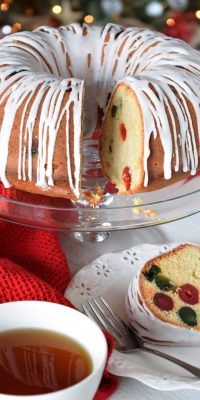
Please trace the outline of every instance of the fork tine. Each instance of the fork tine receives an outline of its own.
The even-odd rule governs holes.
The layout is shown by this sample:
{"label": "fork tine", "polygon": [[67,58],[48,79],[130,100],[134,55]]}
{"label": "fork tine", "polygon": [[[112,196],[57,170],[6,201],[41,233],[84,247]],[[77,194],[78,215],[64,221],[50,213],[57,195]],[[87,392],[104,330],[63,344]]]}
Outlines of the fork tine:
{"label": "fork tine", "polygon": [[96,302],[98,302],[98,304],[101,304],[103,308],[102,309],[103,312],[107,312],[110,318],[112,318],[112,319],[115,324],[116,326],[116,323],[118,327],[121,331],[122,333],[122,330],[124,334],[128,334],[130,333],[130,329],[128,325],[119,317],[104,299],[101,296],[96,299]]}
{"label": "fork tine", "polygon": [[111,319],[107,316],[99,304],[99,302],[94,297],[92,306],[96,309],[97,315],[101,317],[104,321],[105,325],[108,324],[110,328],[110,329],[114,330],[118,338],[123,336],[124,333],[122,331],[118,325]]}
{"label": "fork tine", "polygon": [[93,320],[94,318],[97,323],[97,324],[103,326],[103,329],[107,330],[115,339],[119,340],[120,335],[119,334],[117,330],[112,326],[99,309],[96,305],[94,299],[87,302],[87,311],[89,307],[91,309],[89,310],[91,317],[93,314]]}
{"label": "fork tine", "polygon": [[105,329],[104,325],[103,325],[99,319],[93,311],[91,307],[88,303],[88,302],[84,304],[82,304],[82,308],[85,314],[90,318],[96,322],[101,328],[101,329]]}

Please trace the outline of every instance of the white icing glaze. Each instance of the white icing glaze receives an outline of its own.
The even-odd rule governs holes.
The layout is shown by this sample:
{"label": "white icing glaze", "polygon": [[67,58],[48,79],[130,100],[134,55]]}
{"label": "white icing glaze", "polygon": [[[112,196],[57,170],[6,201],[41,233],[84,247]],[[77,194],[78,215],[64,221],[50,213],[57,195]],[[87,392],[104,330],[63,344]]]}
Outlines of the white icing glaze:
{"label": "white icing glaze", "polygon": [[156,344],[170,346],[200,346],[200,332],[194,329],[190,328],[186,328],[178,326],[168,323],[164,322],[155,316],[148,307],[143,298],[140,289],[139,284],[140,270],[137,275],[133,279],[129,287],[126,299],[126,309],[130,324],[140,337],[146,342],[152,344]]}
{"label": "white icing glaze", "polygon": [[[22,115],[19,133],[18,179],[33,180],[31,151],[34,128],[37,116],[41,107],[38,132],[38,152],[37,185],[45,189],[53,185],[53,170],[52,166],[56,140],[62,118],[66,115],[66,147],[67,163],[66,180],[75,196],[79,195],[80,158],[81,112],[84,86],[85,90],[85,135],[89,135],[95,129],[98,117],[98,107],[106,111],[108,95],[112,93],[116,83],[122,80],[134,90],[140,103],[144,121],[144,186],[148,185],[148,174],[147,161],[150,153],[149,142],[152,133],[155,138],[159,131],[164,151],[164,177],[169,180],[172,175],[172,159],[176,160],[174,171],[179,171],[182,163],[183,170],[195,175],[198,164],[198,149],[195,137],[195,128],[192,123],[190,106],[192,105],[196,118],[196,125],[199,133],[200,129],[199,112],[200,54],[183,42],[168,38],[161,34],[142,29],[130,28],[124,29],[118,25],[109,24],[104,28],[75,24],[57,29],[42,27],[31,33],[25,32],[15,34],[5,37],[0,43],[0,105],[5,105],[3,119],[0,129],[0,179],[6,187],[10,185],[6,175],[9,141],[17,111],[22,105]],[[74,104],[73,114],[75,171],[73,176],[71,169],[71,154],[69,144],[69,110],[72,103]],[[64,102],[66,90],[70,90],[69,99]],[[179,141],[181,145],[181,160],[178,151]],[[28,168],[26,168],[26,156],[28,152]],[[33,96],[37,97],[31,105]],[[167,119],[166,108],[170,117]],[[170,119],[173,130],[170,129]]]}

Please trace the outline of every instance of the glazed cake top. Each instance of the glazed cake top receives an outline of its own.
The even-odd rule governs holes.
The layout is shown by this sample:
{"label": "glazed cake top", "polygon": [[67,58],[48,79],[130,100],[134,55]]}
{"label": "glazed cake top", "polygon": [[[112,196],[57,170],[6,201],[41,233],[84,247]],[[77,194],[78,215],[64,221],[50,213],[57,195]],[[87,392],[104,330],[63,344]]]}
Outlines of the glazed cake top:
{"label": "glazed cake top", "polygon": [[[9,141],[17,111],[22,104],[24,104],[19,133],[18,179],[32,180],[32,156],[31,152],[33,132],[36,118],[41,106],[38,136],[38,152],[37,185],[44,188],[54,184],[52,165],[56,139],[62,117],[66,115],[66,153],[68,161],[69,180],[72,190],[78,195],[78,176],[80,168],[80,157],[81,113],[84,86],[85,92],[84,108],[85,118],[85,135],[91,134],[97,124],[99,107],[105,112],[109,96],[118,82],[122,80],[132,87],[138,97],[144,120],[144,186],[148,185],[148,174],[147,161],[150,153],[149,144],[150,136],[160,134],[164,152],[164,177],[170,180],[172,173],[172,158],[175,158],[175,172],[180,170],[178,143],[181,143],[181,158],[184,172],[189,171],[195,175],[198,164],[198,149],[195,136],[199,131],[200,77],[200,54],[185,43],[145,29],[127,28],[108,23],[104,28],[77,24],[72,24],[58,29],[42,27],[32,32],[17,33],[6,37],[0,41],[0,105],[5,104],[2,124],[0,128],[0,179],[6,187],[11,186],[6,176],[6,170],[9,147]],[[77,183],[73,181],[70,170],[69,136],[69,108],[74,103],[73,118],[75,137],[75,174]],[[27,110],[34,95],[36,96],[27,118]],[[28,147],[28,167],[25,167],[25,155]],[[70,99],[63,105],[63,100],[67,91]],[[191,108],[195,116],[195,124],[191,116]]]}

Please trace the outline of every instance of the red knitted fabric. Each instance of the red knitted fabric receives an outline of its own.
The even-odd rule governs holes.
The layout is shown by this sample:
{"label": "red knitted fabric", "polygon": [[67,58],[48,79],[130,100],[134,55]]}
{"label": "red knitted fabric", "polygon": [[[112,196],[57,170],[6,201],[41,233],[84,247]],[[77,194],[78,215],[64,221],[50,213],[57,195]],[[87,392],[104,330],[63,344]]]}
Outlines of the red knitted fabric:
{"label": "red knitted fabric", "polygon": [[[25,227],[5,222],[0,220],[0,303],[21,300],[33,300],[48,301],[70,306],[70,303],[64,298],[63,293],[70,280],[70,272],[56,233]],[[105,370],[103,379],[99,389],[94,400],[106,400],[115,390],[117,385],[116,378],[112,376]],[[3,189],[0,184],[0,195],[9,196],[11,191]],[[112,340],[108,337],[109,350],[110,354],[112,350]],[[24,195],[20,192],[20,200],[24,199]],[[17,191],[15,197],[19,196]],[[13,197],[13,189],[12,191],[12,199]]]}

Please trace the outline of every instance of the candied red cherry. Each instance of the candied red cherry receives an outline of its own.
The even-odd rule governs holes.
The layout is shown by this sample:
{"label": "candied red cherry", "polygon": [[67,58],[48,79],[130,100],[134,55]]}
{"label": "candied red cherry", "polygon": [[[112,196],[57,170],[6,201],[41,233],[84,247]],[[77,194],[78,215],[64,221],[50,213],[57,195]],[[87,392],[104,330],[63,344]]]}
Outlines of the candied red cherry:
{"label": "candied red cherry", "polygon": [[122,140],[125,141],[126,140],[127,132],[126,128],[124,123],[121,123],[120,126],[120,131]]}
{"label": "candied red cherry", "polygon": [[128,166],[124,168],[122,176],[122,178],[127,192],[130,188],[131,184],[131,174],[130,169]]}
{"label": "candied red cherry", "polygon": [[173,301],[171,297],[163,293],[156,293],[154,296],[153,301],[156,306],[160,309],[164,311],[170,311],[172,310],[174,306]]}
{"label": "candied red cherry", "polygon": [[181,300],[188,304],[193,305],[197,304],[199,301],[199,293],[198,289],[194,286],[190,284],[184,284],[178,288],[178,293]]}
{"label": "candied red cherry", "polygon": [[105,193],[107,193],[114,194],[118,192],[118,188],[117,190],[116,185],[111,182],[108,182],[106,185],[105,189]]}

